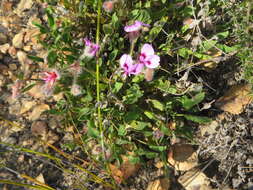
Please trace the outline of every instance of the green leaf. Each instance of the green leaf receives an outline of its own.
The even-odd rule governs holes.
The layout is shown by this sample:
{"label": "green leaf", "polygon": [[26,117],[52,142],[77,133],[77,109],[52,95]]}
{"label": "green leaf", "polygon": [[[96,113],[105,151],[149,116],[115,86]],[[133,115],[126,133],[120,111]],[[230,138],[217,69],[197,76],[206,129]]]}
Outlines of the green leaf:
{"label": "green leaf", "polygon": [[73,151],[76,146],[76,144],[72,142],[68,143],[65,143],[60,146],[67,148],[65,149],[68,149],[68,151]]}
{"label": "green leaf", "polygon": [[130,126],[136,130],[141,131],[146,128],[146,127],[150,125],[150,123],[146,122],[136,121],[138,122],[134,121],[129,125],[132,125]]}
{"label": "green leaf", "polygon": [[51,11],[48,9],[47,8],[46,15],[47,13],[49,28],[50,26],[51,30],[55,30],[56,29],[56,25],[54,20],[54,16],[53,18]]}
{"label": "green leaf", "polygon": [[182,114],[182,116],[183,116],[188,120],[189,120],[193,121],[197,123],[202,123],[200,124],[204,123],[207,123],[212,121],[210,118],[202,116],[198,116],[185,114]]}
{"label": "green leaf", "polygon": [[117,29],[119,26],[119,18],[117,16],[116,12],[115,12],[112,17],[112,22],[111,23],[113,28]]}
{"label": "green leaf", "polygon": [[229,33],[229,31],[224,31],[226,32],[222,32],[215,34],[217,35],[219,39],[226,39],[224,38],[228,37]]}
{"label": "green leaf", "polygon": [[95,138],[99,138],[100,137],[99,132],[95,127],[95,125],[93,121],[89,120],[87,124],[88,128],[88,133],[87,131],[88,136]]}
{"label": "green leaf", "polygon": [[167,148],[167,146],[159,146],[149,145],[150,148],[156,151],[158,151],[162,152],[166,150]]}
{"label": "green leaf", "polygon": [[231,47],[224,44],[217,44],[216,46],[220,49],[226,53],[229,53],[240,49],[240,47],[238,45],[232,46]]}
{"label": "green leaf", "polygon": [[138,153],[137,151],[138,155],[142,156],[146,156],[148,159],[152,159],[153,158],[158,157],[158,153],[150,151],[149,151],[142,149],[138,149]]}
{"label": "green leaf", "polygon": [[119,129],[118,130],[118,135],[123,136],[125,136],[127,134],[126,127],[125,125],[120,125]]}
{"label": "green leaf", "polygon": [[184,58],[188,58],[190,54],[191,55],[193,53],[190,49],[186,48],[182,48],[178,50],[178,54],[182,57]]}
{"label": "green leaf", "polygon": [[128,159],[130,163],[135,164],[140,163],[140,157],[130,155],[129,157],[128,155]]}
{"label": "green leaf", "polygon": [[36,82],[32,83],[23,88],[21,92],[23,93],[30,90],[32,88],[37,84],[35,83]]}
{"label": "green leaf", "polygon": [[137,109],[133,110],[135,111],[127,112],[124,119],[126,123],[130,122],[139,118],[140,116],[140,111]]}
{"label": "green leaf", "polygon": [[123,85],[124,84],[120,82],[116,82],[113,89],[113,93],[115,93],[119,92],[120,88],[121,89]]}
{"label": "green leaf", "polygon": [[127,95],[125,96],[123,96],[123,102],[126,104],[133,104],[137,102],[139,98],[143,96],[143,91],[141,91],[139,86],[136,84],[132,85],[127,91]]}
{"label": "green leaf", "polygon": [[149,137],[153,135],[154,134],[150,131],[143,131],[143,133],[145,137]]}
{"label": "green leaf", "polygon": [[131,12],[131,19],[133,20],[137,20],[141,21],[145,23],[149,23],[149,22],[151,19],[151,17],[148,11],[144,9],[136,9],[132,11]]}
{"label": "green leaf", "polygon": [[51,50],[52,51],[49,51],[47,58],[49,66],[50,67],[54,66],[57,60],[57,53],[55,51]]}
{"label": "green leaf", "polygon": [[201,51],[204,52],[205,52],[214,47],[217,43],[217,41],[215,40],[205,40],[207,41],[203,41],[201,45],[203,45],[201,47]]}
{"label": "green leaf", "polygon": [[83,116],[88,114],[90,112],[90,108],[86,107],[83,108],[82,107],[79,111],[78,109],[79,119]]}
{"label": "green leaf", "polygon": [[155,108],[161,111],[164,111],[164,105],[160,102],[159,101],[154,99],[150,99],[149,101],[153,104],[154,108]]}
{"label": "green leaf", "polygon": [[147,122],[142,122],[138,121],[137,124],[138,125],[134,128],[137,130],[142,130],[151,124]]}
{"label": "green leaf", "polygon": [[44,62],[44,59],[37,56],[28,55],[28,58],[36,62]]}
{"label": "green leaf", "polygon": [[44,26],[39,23],[35,22],[32,22],[32,24],[36,26],[36,27],[40,29],[40,31],[42,34],[50,32],[49,31],[49,29],[48,28]]}
{"label": "green leaf", "polygon": [[118,138],[115,143],[119,145],[128,144],[130,144],[130,142],[126,140],[122,139],[120,139]]}
{"label": "green leaf", "polygon": [[189,110],[194,106],[198,104],[204,99],[205,95],[205,93],[203,92],[201,92],[199,93],[193,97],[191,99],[186,96],[183,96],[180,101],[181,101],[183,107],[187,110]]}
{"label": "green leaf", "polygon": [[109,55],[109,58],[111,62],[114,61],[118,54],[118,49],[113,50]]}
{"label": "green leaf", "polygon": [[149,111],[144,111],[144,114],[150,119],[155,119],[155,117],[153,113]]}
{"label": "green leaf", "polygon": [[103,26],[103,30],[105,34],[111,35],[113,33],[113,29],[111,24],[104,24]]}

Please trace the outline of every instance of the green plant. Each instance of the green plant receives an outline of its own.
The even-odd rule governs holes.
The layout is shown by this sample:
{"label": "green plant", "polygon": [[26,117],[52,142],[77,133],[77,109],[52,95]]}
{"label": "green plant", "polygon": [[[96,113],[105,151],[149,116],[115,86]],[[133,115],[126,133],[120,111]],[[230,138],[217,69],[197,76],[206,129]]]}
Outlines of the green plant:
{"label": "green plant", "polygon": [[[54,93],[64,93],[64,98],[58,102],[49,113],[64,115],[65,126],[74,125],[76,133],[81,135],[79,142],[64,146],[70,150],[76,146],[80,146],[93,162],[100,163],[104,169],[108,169],[108,164],[117,161],[122,163],[122,155],[127,155],[130,161],[134,163],[140,162],[160,156],[162,160],[166,160],[166,150],[170,144],[171,137],[180,136],[192,140],[191,126],[192,122],[205,123],[211,121],[201,113],[200,105],[205,99],[206,91],[201,82],[190,81],[188,77],[191,71],[198,72],[199,70],[207,72],[214,70],[218,64],[230,58],[239,59],[244,71],[246,79],[252,83],[252,17],[252,5],[251,1],[239,2],[235,5],[219,0],[209,1],[205,0],[189,1],[178,0],[174,2],[164,0],[148,1],[116,1],[114,12],[101,11],[102,1],[87,1],[55,1],[55,5],[49,5],[46,11],[48,21],[45,25],[34,23],[46,37],[41,42],[48,51],[47,62],[50,68],[56,69],[60,74],[54,87]],[[141,62],[139,53],[145,44],[152,44],[156,52],[152,54],[160,57],[160,65],[156,70],[152,70],[155,74],[147,81],[144,74],[134,72],[126,67],[124,71],[127,76],[123,75],[120,65],[120,59],[124,54],[137,58],[135,62],[128,63],[131,67]],[[135,24],[136,20],[142,22],[138,35],[129,39],[129,35],[123,30],[126,25]],[[99,51],[92,55],[87,55],[87,44],[91,44],[92,49],[99,45]],[[67,12],[65,16],[55,11],[54,6],[60,6]],[[96,35],[95,39],[85,45],[84,39]],[[37,62],[44,59],[34,56],[29,57]],[[169,127],[168,123],[175,123],[175,128]],[[85,133],[81,133],[80,129],[84,129]]]}

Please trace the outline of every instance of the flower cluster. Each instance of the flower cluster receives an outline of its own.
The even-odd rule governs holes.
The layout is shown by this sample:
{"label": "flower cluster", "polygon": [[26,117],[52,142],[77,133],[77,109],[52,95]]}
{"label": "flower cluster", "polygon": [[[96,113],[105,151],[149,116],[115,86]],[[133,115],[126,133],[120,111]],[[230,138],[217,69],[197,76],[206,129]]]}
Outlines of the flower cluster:
{"label": "flower cluster", "polygon": [[60,79],[60,75],[58,71],[54,69],[53,70],[44,72],[43,71],[41,79],[46,83],[42,86],[42,89],[45,95],[50,96],[52,94],[56,81]]}
{"label": "flower cluster", "polygon": [[84,40],[85,44],[85,47],[83,55],[80,57],[87,57],[91,58],[95,56],[98,51],[99,51],[100,47],[99,45],[94,43],[89,40],[90,39],[85,38]]}
{"label": "flower cluster", "polygon": [[[153,69],[159,66],[160,62],[160,56],[156,55],[154,50],[151,44],[149,44],[145,43],[141,49],[141,51],[138,57],[137,61],[134,61],[131,56],[132,55],[127,54],[123,54],[120,59],[120,66],[122,69],[125,76],[136,75],[140,74],[145,67],[149,69]],[[140,34],[140,30],[144,27],[148,27],[151,26],[140,21],[135,21],[133,25],[128,25],[124,27],[125,32],[129,33],[129,37],[132,44],[134,39],[137,39]]]}
{"label": "flower cluster", "polygon": [[[141,73],[144,67],[150,68],[153,69],[159,66],[160,62],[160,58],[159,56],[155,54],[154,50],[151,44],[144,44],[141,50],[141,52],[138,58],[138,61],[133,61],[132,57],[131,56],[127,54],[123,54],[120,59],[120,67],[123,69],[124,75],[129,76],[132,74],[132,75],[136,75]],[[135,62],[136,62],[136,64],[132,64]]]}
{"label": "flower cluster", "polygon": [[112,12],[114,8],[114,4],[119,0],[108,0],[110,1],[106,1],[102,4],[104,5],[102,6],[105,11],[110,13],[111,12]]}

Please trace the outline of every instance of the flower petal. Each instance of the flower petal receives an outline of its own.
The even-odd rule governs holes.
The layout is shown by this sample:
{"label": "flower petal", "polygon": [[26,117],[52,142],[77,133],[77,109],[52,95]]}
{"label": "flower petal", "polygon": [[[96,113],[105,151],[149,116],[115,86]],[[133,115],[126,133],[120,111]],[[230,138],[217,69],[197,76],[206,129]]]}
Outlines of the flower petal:
{"label": "flower petal", "polygon": [[131,56],[127,54],[123,54],[120,59],[120,64],[121,68],[125,68],[125,65],[132,66],[133,61]]}
{"label": "flower petal", "polygon": [[139,63],[140,64],[136,64],[132,65],[131,70],[131,74],[136,75],[137,75],[142,72],[142,68],[143,70],[144,65]]}
{"label": "flower petal", "polygon": [[135,21],[135,23],[134,24],[125,26],[124,29],[125,32],[132,32],[139,31],[141,28],[143,24],[143,23],[139,21]]}
{"label": "flower petal", "polygon": [[145,43],[147,44],[144,44],[141,50],[141,54],[145,54],[147,56],[154,55],[154,50],[152,46],[152,45]]}
{"label": "flower petal", "polygon": [[149,68],[155,68],[159,66],[160,62],[160,57],[157,55],[150,55],[152,56],[148,56],[145,62],[145,66]]}

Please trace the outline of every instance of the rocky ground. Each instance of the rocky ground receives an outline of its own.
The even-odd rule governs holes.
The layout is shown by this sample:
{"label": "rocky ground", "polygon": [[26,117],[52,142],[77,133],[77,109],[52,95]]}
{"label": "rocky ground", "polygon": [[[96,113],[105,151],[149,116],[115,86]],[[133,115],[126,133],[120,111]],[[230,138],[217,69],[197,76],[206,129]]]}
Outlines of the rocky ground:
{"label": "rocky ground", "polygon": [[[50,147],[45,146],[45,142],[61,148],[60,142],[67,142],[75,140],[70,130],[64,133],[60,122],[62,118],[58,116],[52,116],[46,113],[62,96],[61,94],[55,95],[49,99],[45,97],[41,91],[41,84],[37,81],[40,71],[46,68],[46,64],[34,64],[27,56],[31,54],[44,57],[46,52],[39,43],[36,36],[40,31],[31,23],[35,21],[40,23],[45,21],[42,6],[33,0],[2,0],[0,12],[0,142],[0,155],[1,159],[0,180],[11,180],[24,183],[31,183],[23,174],[36,179],[56,189],[78,189],[82,186],[88,189],[104,189],[92,182],[86,182],[87,177],[77,169],[73,175],[68,174],[46,159],[21,150],[17,147],[12,147],[7,144],[25,147],[38,152],[46,152],[62,158],[65,166],[71,168],[65,158],[57,154]],[[244,83],[240,76],[240,69],[235,65],[229,68],[224,65],[217,67],[219,73],[210,74],[208,80],[203,77],[204,81],[210,81],[209,85],[216,90],[210,89],[210,102],[224,96],[214,104],[210,104],[212,108],[205,112],[216,119],[210,124],[199,126],[194,143],[194,148],[189,144],[178,147],[175,143],[169,151],[169,161],[173,167],[169,166],[165,171],[163,164],[158,160],[148,163],[146,167],[142,167],[136,174],[128,179],[127,183],[121,185],[119,189],[136,189],[163,190],[167,189],[176,190],[184,189],[189,190],[228,189],[253,189],[253,103],[249,104],[251,100],[243,93],[248,91],[248,85],[240,85],[229,91],[230,86]],[[25,93],[13,97],[11,92],[17,88],[21,88],[30,84],[37,84]],[[176,149],[189,154],[185,160],[176,165]],[[5,185],[0,183],[0,189],[9,190],[20,190],[25,188],[12,185]],[[82,156],[81,149],[75,149],[71,155]],[[24,75],[25,82],[20,82],[20,70]],[[102,171],[92,171],[102,176],[106,178]]]}

